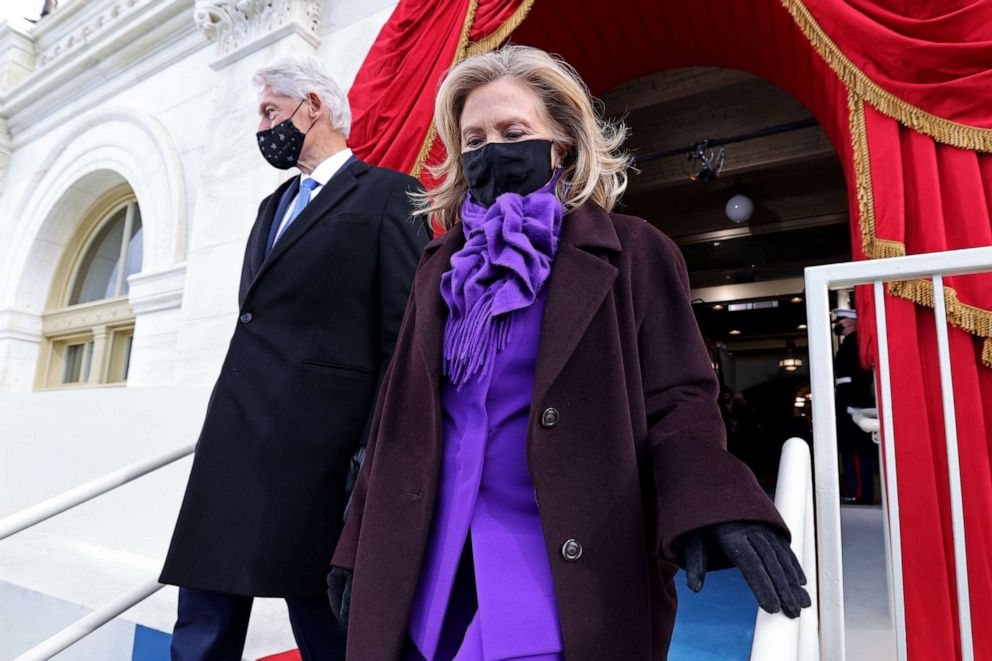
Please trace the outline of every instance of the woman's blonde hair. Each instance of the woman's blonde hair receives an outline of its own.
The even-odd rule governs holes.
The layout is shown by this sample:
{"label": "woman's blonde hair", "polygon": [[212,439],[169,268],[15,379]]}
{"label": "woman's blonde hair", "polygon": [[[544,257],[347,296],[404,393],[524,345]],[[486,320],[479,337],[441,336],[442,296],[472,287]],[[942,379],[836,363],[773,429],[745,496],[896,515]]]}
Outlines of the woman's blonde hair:
{"label": "woman's blonde hair", "polygon": [[609,212],[626,188],[630,156],[620,151],[628,130],[622,123],[605,121],[599,115],[587,87],[574,69],[560,58],[537,48],[515,45],[465,59],[449,72],[440,86],[435,105],[434,119],[438,134],[446,149],[446,158],[439,165],[428,167],[431,174],[441,182],[430,191],[414,196],[420,214],[433,214],[434,223],[447,230],[460,221],[460,208],[468,189],[462,167],[460,121],[467,97],[476,89],[506,76],[523,82],[543,100],[555,143],[568,151],[563,171],[556,188],[556,193],[568,212],[591,200]]}

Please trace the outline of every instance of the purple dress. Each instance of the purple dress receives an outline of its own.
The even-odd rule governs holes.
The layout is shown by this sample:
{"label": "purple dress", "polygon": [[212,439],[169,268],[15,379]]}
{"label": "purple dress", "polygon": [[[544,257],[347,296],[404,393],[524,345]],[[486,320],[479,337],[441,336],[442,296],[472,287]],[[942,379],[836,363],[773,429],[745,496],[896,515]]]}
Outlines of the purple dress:
{"label": "purple dress", "polygon": [[[444,336],[444,382],[440,393],[443,418],[443,455],[431,528],[408,622],[409,640],[427,661],[500,661],[514,659],[552,661],[561,658],[562,644],[551,570],[527,459],[527,432],[544,304],[544,288],[557,248],[564,208],[554,193],[557,175],[542,188],[525,196],[507,193],[486,209],[467,196],[461,208],[465,245],[451,257],[452,269],[442,276],[440,292],[450,310]],[[471,586],[474,578],[474,598],[463,599],[461,586]]]}
{"label": "purple dress", "polygon": [[492,367],[479,380],[471,379],[458,391],[448,380],[442,388],[444,451],[432,526],[409,621],[409,637],[427,660],[435,661],[458,566],[470,531],[478,609],[467,630],[456,660],[560,659],[562,647],[553,582],[534,491],[527,465],[527,428],[544,303],[543,293],[527,308],[516,311],[512,331],[505,347],[497,354]]}

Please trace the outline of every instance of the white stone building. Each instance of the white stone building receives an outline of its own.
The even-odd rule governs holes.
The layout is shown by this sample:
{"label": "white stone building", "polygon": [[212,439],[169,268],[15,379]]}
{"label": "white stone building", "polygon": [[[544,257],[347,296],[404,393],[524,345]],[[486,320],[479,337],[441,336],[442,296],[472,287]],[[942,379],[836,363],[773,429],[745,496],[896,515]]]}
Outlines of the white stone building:
{"label": "white stone building", "polygon": [[[236,320],[238,279],[246,239],[260,200],[286,176],[260,159],[254,137],[257,120],[252,73],[280,53],[311,52],[323,59],[347,88],[396,0],[66,0],[38,22],[0,22],[0,518],[127,464],[193,443]],[[97,606],[156,575],[171,532],[191,460],[186,459],[0,543],[0,658],[12,658]],[[138,644],[162,644],[145,634],[171,630],[176,592],[167,589],[58,658],[108,659],[140,657]],[[252,658],[294,647],[278,601],[258,605],[245,655]]]}

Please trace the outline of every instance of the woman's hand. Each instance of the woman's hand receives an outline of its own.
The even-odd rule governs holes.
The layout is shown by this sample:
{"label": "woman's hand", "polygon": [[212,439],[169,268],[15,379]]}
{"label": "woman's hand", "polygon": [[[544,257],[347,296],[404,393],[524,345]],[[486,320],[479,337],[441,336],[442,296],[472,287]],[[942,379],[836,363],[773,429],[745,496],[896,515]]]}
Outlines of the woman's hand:
{"label": "woman's hand", "polygon": [[332,612],[342,625],[347,625],[349,615],[352,584],[353,571],[339,567],[332,567],[327,577],[327,595]]}
{"label": "woman's hand", "polygon": [[706,527],[683,534],[677,541],[688,587],[697,593],[702,589],[707,565],[708,546],[712,545],[722,551],[730,561],[739,568],[761,607],[769,613],[783,612],[790,618],[798,617],[802,608],[811,606],[811,599],[803,586],[807,580],[802,568],[783,535],[774,528],[766,524],[746,521],[734,521]]}

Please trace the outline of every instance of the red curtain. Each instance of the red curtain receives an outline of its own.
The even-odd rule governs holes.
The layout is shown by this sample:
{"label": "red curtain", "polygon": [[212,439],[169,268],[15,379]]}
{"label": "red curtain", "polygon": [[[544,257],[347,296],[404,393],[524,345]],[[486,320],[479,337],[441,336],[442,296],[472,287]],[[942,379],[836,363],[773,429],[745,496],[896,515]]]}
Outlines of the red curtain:
{"label": "red curtain", "polygon": [[[924,282],[896,284],[900,297],[886,296],[892,382],[897,383],[892,410],[904,541],[903,554],[910,659],[959,658],[953,538],[950,526],[950,503],[934,312],[910,301],[923,299],[932,304],[932,289]],[[909,255],[992,244],[992,156],[940,144],[867,106],[865,110],[866,139],[870,157],[877,239],[903,245]],[[976,659],[992,659],[992,630],[982,624],[992,620],[992,465],[989,446],[992,441],[992,370],[982,365],[983,344],[962,329],[949,328],[968,557],[969,583]],[[948,277],[945,284],[957,294],[947,298],[949,306],[977,329],[992,306],[992,289],[987,276]],[[859,298],[860,315],[869,325],[874,325],[873,297],[865,287]],[[875,361],[874,341],[867,348],[868,361]],[[984,348],[987,354],[991,343],[986,338]]]}
{"label": "red curtain", "polygon": [[[444,71],[467,54],[495,46],[526,16],[512,40],[558,53],[577,68],[595,94],[654,71],[691,66],[720,66],[744,70],[772,81],[805,104],[830,136],[848,176],[854,256],[857,260],[992,244],[992,0],[646,0],[447,0],[401,0],[359,73],[350,97],[356,114],[351,143],[357,154],[373,163],[417,173],[429,148],[429,161],[438,162],[444,151],[429,131],[434,92]],[[910,659],[959,659],[946,460],[933,313],[932,295],[924,283],[899,284],[887,298],[894,393],[893,415],[899,474]],[[992,368],[992,360],[992,276],[948,278],[953,372],[963,481],[976,658],[992,661],[992,534]],[[863,331],[874,329],[870,290],[857,296]],[[866,362],[875,360],[872,332],[862,332]]]}
{"label": "red curtain", "polygon": [[349,145],[359,158],[379,166],[419,174],[419,163],[426,154],[420,154],[432,122],[435,92],[444,73],[458,60],[464,57],[469,47],[499,32],[521,7],[521,0],[401,0],[384,26],[363,63],[349,93],[353,119]]}
{"label": "red curtain", "polygon": [[804,3],[823,29],[860,71],[864,72],[876,83],[902,100],[934,115],[972,126],[992,128],[992,111],[989,106],[992,83],[992,4],[984,0],[808,0]]}

